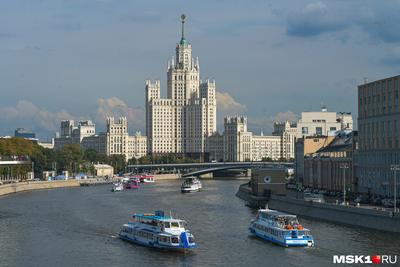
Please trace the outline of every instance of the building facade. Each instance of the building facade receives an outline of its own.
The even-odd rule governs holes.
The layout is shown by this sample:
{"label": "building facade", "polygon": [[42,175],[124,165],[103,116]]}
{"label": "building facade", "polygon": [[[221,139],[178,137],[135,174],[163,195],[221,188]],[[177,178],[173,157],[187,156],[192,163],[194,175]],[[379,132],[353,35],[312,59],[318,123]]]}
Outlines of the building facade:
{"label": "building facade", "polygon": [[120,117],[117,122],[113,117],[107,117],[106,134],[106,155],[124,155],[127,162],[130,159],[135,158],[137,159],[146,155],[147,155],[147,137],[143,136],[138,132],[133,136],[129,136],[128,129],[128,123],[126,117]]}
{"label": "building facade", "polygon": [[209,158],[209,161],[214,162],[212,161],[220,162],[224,161],[224,135],[221,134],[217,132],[215,132],[215,133],[208,137],[206,143],[206,150],[208,154]]}
{"label": "building facade", "polygon": [[168,63],[167,72],[167,99],[160,99],[160,81],[146,81],[145,91],[146,99],[146,123],[147,147],[149,154],[161,154],[170,153],[190,155],[196,157],[204,157],[207,138],[216,131],[216,112],[215,81],[201,81],[199,61],[192,58],[192,46],[186,39],[184,35],[184,30],[185,16],[182,14],[182,34],[181,39],[175,50],[176,54]]}
{"label": "building facade", "polygon": [[96,135],[95,124],[90,120],[80,120],[76,125],[74,120],[62,120],[60,127],[61,133],[60,137],[54,139],[54,149],[58,150],[62,148],[63,146],[71,144],[80,144],[84,138]]}
{"label": "building facade", "polygon": [[142,136],[140,132],[135,132],[137,133],[133,136],[129,136],[128,141],[128,156],[127,154],[128,159],[134,158],[137,159],[147,155],[147,140],[146,136]]}
{"label": "building facade", "polygon": [[228,117],[230,116],[224,118],[224,132],[221,139],[223,140],[223,157],[224,161],[251,161],[274,160],[279,160],[281,157],[281,136],[273,136],[255,135],[247,129],[247,118],[243,116]]}
{"label": "building facade", "polygon": [[332,136],[310,136],[298,139],[296,139],[295,148],[295,157],[296,175],[296,179],[298,183],[304,183],[304,180],[308,178],[305,175],[305,158],[306,156],[314,153],[322,148],[326,147],[333,141],[335,137],[331,135]]}
{"label": "building facade", "polygon": [[28,139],[34,139],[36,138],[36,134],[32,132],[28,131],[23,128],[17,128],[14,132],[14,136],[16,137]]}
{"label": "building facade", "polygon": [[331,191],[343,191],[345,186],[347,192],[355,192],[357,189],[357,181],[356,170],[357,166],[354,162],[357,151],[357,132],[351,132],[339,132],[329,144],[313,153],[306,154],[304,160],[304,177],[303,186]]}
{"label": "building facade", "polygon": [[[392,164],[400,164],[400,153],[399,134],[400,120],[399,97],[399,87],[400,75],[364,84],[358,86],[358,118],[359,140],[358,167],[359,189],[360,192],[384,196],[393,196],[394,192],[394,173],[390,169]],[[397,194],[399,194],[399,187],[397,184]]]}
{"label": "building facade", "polygon": [[296,137],[299,138],[310,136],[324,136],[333,135],[335,131],[344,130],[353,130],[353,122],[352,117],[350,113],[344,113],[328,112],[325,106],[318,112],[302,112],[301,117],[297,123],[297,132]]}
{"label": "building facade", "polygon": [[99,133],[98,135],[94,135],[86,137],[83,138],[80,144],[83,149],[92,149],[102,154],[106,154],[106,134],[104,133]]}
{"label": "building facade", "polygon": [[280,136],[281,140],[280,145],[281,143],[280,154],[280,158],[287,159],[294,159],[295,157],[295,143],[297,132],[297,125],[298,124],[287,121],[285,122],[275,122],[274,125],[274,130],[272,134],[275,136]]}
{"label": "building facade", "polygon": [[279,160],[281,158],[282,154],[281,147],[282,149],[282,140],[281,136],[266,136],[262,135],[258,136],[254,135],[252,137],[252,161],[274,160],[275,161]]}
{"label": "building facade", "polygon": [[243,116],[238,116],[234,117],[224,117],[224,133],[223,137],[224,151],[224,161],[251,161],[252,157],[252,133],[247,131],[247,118]]}

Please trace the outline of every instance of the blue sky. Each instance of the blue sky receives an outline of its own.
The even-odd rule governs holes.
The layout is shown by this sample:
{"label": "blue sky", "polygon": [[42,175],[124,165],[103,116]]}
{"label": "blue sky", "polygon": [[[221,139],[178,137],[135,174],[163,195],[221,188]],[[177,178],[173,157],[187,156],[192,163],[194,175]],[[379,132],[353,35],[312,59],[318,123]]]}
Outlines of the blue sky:
{"label": "blue sky", "polygon": [[202,78],[215,78],[217,83],[219,124],[223,115],[243,114],[248,116],[250,129],[269,133],[274,120],[295,119],[301,111],[318,110],[323,103],[331,110],[352,112],[356,116],[356,89],[366,76],[370,81],[399,74],[400,60],[400,1],[345,0],[315,1],[296,0],[262,1],[205,0],[201,1],[77,0],[0,0],[0,135],[11,135],[15,127],[23,127],[37,132],[40,138],[49,138],[57,130],[61,119],[93,119],[98,126],[98,131],[103,130],[105,115],[128,115],[131,132],[144,129],[144,83],[146,79],[160,79],[165,96],[166,62],[172,56],[180,34],[179,16],[183,13],[187,14],[186,37],[192,43],[194,56],[199,56]]}

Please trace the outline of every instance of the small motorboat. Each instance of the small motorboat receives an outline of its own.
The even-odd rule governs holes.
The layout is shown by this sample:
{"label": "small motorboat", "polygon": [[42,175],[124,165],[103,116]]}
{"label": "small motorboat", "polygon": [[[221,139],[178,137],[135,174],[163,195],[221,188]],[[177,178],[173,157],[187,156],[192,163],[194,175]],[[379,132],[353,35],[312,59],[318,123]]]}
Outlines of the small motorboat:
{"label": "small motorboat", "polygon": [[123,183],[120,182],[118,183],[113,184],[113,186],[112,191],[115,192],[119,191],[123,191],[124,187]]}
{"label": "small motorboat", "polygon": [[125,188],[128,189],[136,189],[140,188],[140,183],[139,179],[135,178],[132,178],[128,180],[125,184]]}
{"label": "small motorboat", "polygon": [[200,181],[197,177],[192,176],[190,177],[186,177],[183,182],[181,186],[181,192],[184,193],[196,192],[201,191],[202,187],[202,185]]}
{"label": "small motorboat", "polygon": [[154,183],[155,181],[154,176],[152,175],[141,175],[140,178],[139,177],[141,183]]}

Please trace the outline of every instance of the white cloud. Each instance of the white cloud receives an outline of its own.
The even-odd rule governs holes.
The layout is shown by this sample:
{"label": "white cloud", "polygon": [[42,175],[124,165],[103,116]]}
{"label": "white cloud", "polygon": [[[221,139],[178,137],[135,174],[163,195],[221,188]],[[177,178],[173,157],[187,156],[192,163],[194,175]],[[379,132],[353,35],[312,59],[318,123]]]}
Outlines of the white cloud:
{"label": "white cloud", "polygon": [[246,111],[247,109],[245,105],[241,104],[234,99],[229,93],[225,92],[218,92],[217,90],[216,95],[218,113],[221,113],[220,112],[225,115],[229,115],[240,114]]}
{"label": "white cloud", "polygon": [[1,132],[1,134],[12,134],[11,131],[15,128],[22,127],[33,131],[41,135],[52,135],[55,131],[59,131],[60,120],[71,119],[83,119],[83,117],[79,117],[71,115],[67,111],[63,110],[55,112],[48,111],[47,109],[34,105],[32,102],[25,100],[19,100],[15,106],[9,107],[0,107],[0,124],[7,125],[7,129],[3,129],[8,132]]}
{"label": "white cloud", "polygon": [[128,121],[129,129],[132,132],[140,130],[144,130],[145,126],[145,114],[143,109],[131,107],[121,99],[117,97],[106,98],[108,99],[101,98],[97,100],[97,108],[95,118],[96,123],[103,125],[105,124],[106,118],[108,116],[120,117],[122,116],[127,117]]}

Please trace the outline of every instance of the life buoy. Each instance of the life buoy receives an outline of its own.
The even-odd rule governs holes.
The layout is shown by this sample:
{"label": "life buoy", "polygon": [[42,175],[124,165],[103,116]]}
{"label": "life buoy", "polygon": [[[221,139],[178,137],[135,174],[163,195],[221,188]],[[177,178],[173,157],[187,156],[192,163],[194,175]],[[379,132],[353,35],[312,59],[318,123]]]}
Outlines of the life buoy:
{"label": "life buoy", "polygon": [[305,228],[303,226],[299,224],[297,227],[297,229],[302,230]]}

